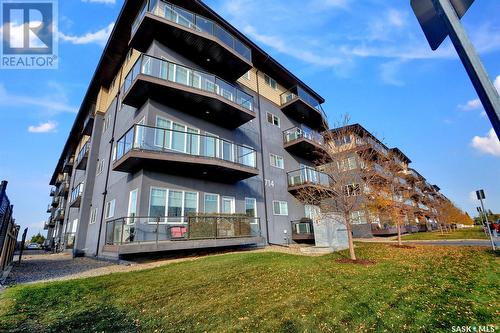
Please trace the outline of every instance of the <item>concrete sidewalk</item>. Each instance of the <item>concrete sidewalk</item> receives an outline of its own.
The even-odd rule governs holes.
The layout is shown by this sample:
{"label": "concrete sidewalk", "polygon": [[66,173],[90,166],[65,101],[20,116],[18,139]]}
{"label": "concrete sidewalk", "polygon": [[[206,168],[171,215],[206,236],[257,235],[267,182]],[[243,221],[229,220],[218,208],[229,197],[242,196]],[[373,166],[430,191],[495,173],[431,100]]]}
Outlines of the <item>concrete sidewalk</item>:
{"label": "concrete sidewalk", "polygon": [[[423,245],[429,245],[452,246],[471,246],[490,247],[491,245],[491,240],[469,239],[440,240],[409,240],[405,241],[403,237],[402,244]],[[355,242],[368,243],[386,243],[393,244],[397,243],[397,238],[391,237],[386,238],[379,238],[359,239],[354,239]],[[498,238],[494,240],[496,247],[500,247],[500,241]]]}

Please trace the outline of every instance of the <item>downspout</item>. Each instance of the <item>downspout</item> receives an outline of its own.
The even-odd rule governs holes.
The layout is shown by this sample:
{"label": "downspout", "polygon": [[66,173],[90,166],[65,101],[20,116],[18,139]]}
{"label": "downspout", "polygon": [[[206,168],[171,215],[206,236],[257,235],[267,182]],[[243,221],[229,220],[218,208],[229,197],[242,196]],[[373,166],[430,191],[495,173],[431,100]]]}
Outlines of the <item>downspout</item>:
{"label": "downspout", "polygon": [[[106,171],[105,188],[103,194],[103,202],[99,227],[99,231],[98,235],[95,258],[98,258],[99,252],[100,243],[105,210],[107,193],[108,186],[111,167],[113,154],[114,145],[115,127],[116,129],[117,114],[120,102],[122,86],[120,84],[116,97],[114,116],[112,130],[112,134],[110,142],[109,142],[111,146],[109,154],[107,172]],[[121,83],[122,81],[123,68],[121,70],[120,68],[119,81],[117,82]]]}
{"label": "downspout", "polygon": [[267,192],[265,184],[266,178],[265,174],[264,151],[263,130],[261,112],[262,112],[261,107],[261,98],[259,84],[259,71],[258,68],[256,72],[257,94],[257,101],[259,112],[259,125],[260,139],[261,161],[263,180],[262,184],[264,201],[265,214],[266,224],[266,235],[267,243],[270,244],[269,231],[268,211],[267,198]]}

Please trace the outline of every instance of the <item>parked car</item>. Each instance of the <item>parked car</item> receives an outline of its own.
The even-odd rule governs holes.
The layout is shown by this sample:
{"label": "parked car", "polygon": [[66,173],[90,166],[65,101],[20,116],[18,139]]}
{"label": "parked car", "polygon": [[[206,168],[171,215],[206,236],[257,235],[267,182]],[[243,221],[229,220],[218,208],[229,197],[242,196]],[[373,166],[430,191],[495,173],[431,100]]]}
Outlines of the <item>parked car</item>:
{"label": "parked car", "polygon": [[37,243],[32,243],[28,245],[27,248],[29,250],[35,250],[42,249],[41,245]]}

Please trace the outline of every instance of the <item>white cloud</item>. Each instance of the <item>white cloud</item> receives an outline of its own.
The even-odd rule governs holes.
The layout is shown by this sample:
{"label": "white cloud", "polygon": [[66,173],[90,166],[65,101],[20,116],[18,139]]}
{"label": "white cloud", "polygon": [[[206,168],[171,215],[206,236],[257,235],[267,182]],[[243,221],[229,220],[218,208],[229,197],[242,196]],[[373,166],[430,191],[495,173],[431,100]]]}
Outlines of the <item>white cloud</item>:
{"label": "white cloud", "polygon": [[81,36],[73,36],[67,35],[59,31],[59,38],[64,41],[77,45],[89,44],[94,43],[101,45],[105,45],[111,33],[115,23],[110,23],[108,26],[95,32],[91,33],[87,33]]}
{"label": "white cloud", "polygon": [[497,76],[494,82],[494,85],[499,94],[500,94],[500,75],[498,76]]}
{"label": "white cloud", "polygon": [[480,100],[478,99],[474,99],[469,101],[464,105],[459,105],[459,108],[465,111],[468,111],[480,109],[482,108],[482,104]]}
{"label": "white cloud", "polygon": [[405,25],[406,21],[407,13],[405,12],[394,9],[390,9],[387,13],[387,18],[389,23],[393,26],[398,27],[402,27]]}
{"label": "white cloud", "polygon": [[387,84],[400,87],[405,85],[405,83],[398,77],[398,73],[400,68],[405,62],[405,61],[394,60],[396,61],[392,61],[385,63],[383,63],[380,67],[380,73],[382,81]]}
{"label": "white cloud", "polygon": [[33,96],[33,94],[27,95],[15,94],[8,91],[0,81],[0,107],[17,108],[24,108],[28,107],[40,112],[45,112],[51,115],[67,112],[70,113],[76,113],[78,109],[68,104],[68,100],[63,87],[59,84],[55,82],[47,82],[47,93],[43,94],[43,96]]}
{"label": "white cloud", "polygon": [[116,0],[82,0],[82,2],[96,3],[109,4],[115,4],[116,2]]}
{"label": "white cloud", "polygon": [[500,157],[500,142],[494,130],[492,128],[485,137],[475,136],[472,140],[472,146],[477,150],[482,153]]}
{"label": "white cloud", "polygon": [[57,123],[53,121],[48,121],[44,123],[40,123],[39,125],[35,126],[29,126],[28,128],[28,132],[33,133],[45,133],[54,132],[57,126]]}

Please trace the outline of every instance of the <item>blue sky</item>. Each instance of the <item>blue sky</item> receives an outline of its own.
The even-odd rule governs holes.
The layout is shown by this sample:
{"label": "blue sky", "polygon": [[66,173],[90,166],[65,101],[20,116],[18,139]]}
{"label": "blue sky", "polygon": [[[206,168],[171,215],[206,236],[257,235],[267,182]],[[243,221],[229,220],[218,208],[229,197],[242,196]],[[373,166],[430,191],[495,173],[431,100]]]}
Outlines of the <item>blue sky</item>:
{"label": "blue sky", "polygon": [[[436,53],[430,50],[407,1],[367,0],[273,0],[206,0],[209,5],[326,98],[325,110],[333,122],[347,112],[354,122],[358,122],[377,135],[389,146],[397,146],[413,160],[413,166],[431,182],[439,185],[444,193],[461,207],[473,213],[477,204],[470,196],[475,189],[484,188],[488,197],[487,207],[500,212],[500,143],[493,133],[475,92],[450,42],[446,41]],[[0,178],[9,180],[8,192],[15,207],[15,217],[21,225],[30,227],[30,234],[42,231],[46,208],[50,200],[48,183],[105,43],[122,4],[122,0],[59,0],[59,52],[60,64],[58,70],[34,70],[0,71]],[[500,87],[500,2],[496,0],[482,0],[475,3],[462,20],[479,53],[492,80]]]}

